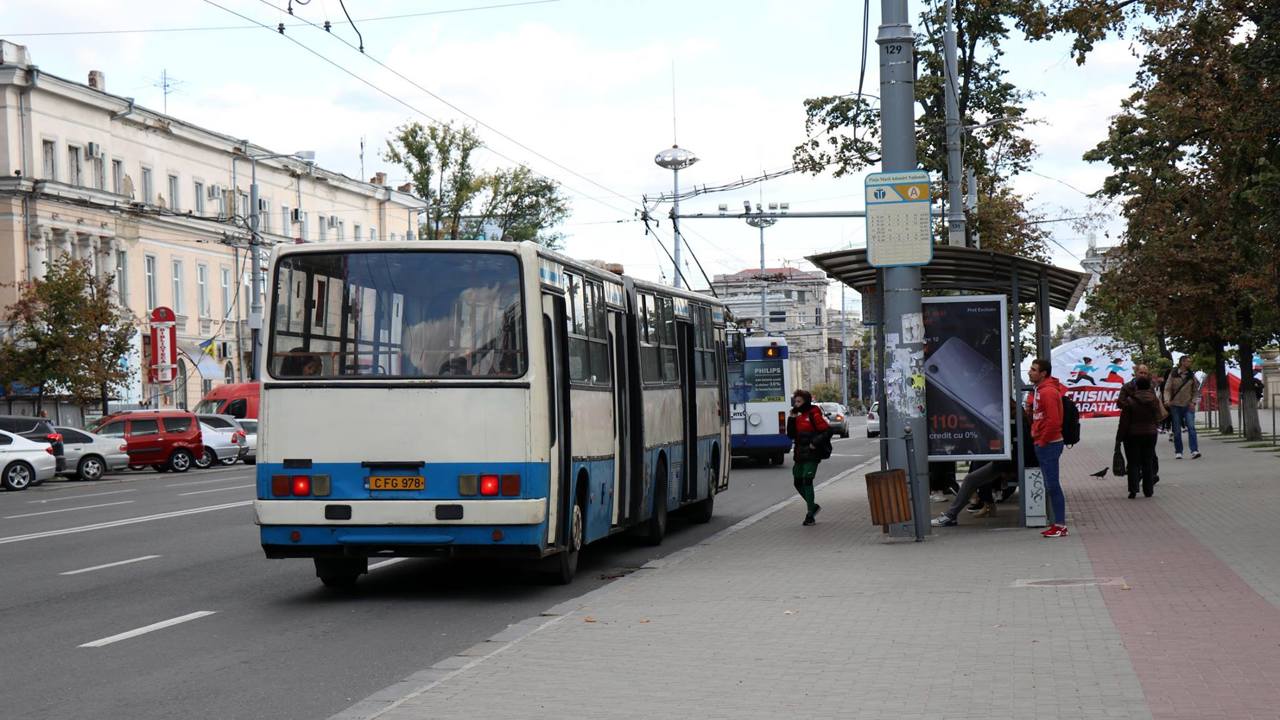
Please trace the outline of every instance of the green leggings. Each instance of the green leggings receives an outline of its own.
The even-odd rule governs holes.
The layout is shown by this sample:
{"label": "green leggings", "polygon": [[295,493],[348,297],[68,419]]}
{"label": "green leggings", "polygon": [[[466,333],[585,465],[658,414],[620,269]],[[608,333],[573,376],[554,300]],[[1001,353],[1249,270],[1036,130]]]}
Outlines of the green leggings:
{"label": "green leggings", "polygon": [[817,506],[815,499],[813,483],[820,460],[810,460],[808,461],[797,461],[793,463],[793,483],[797,491],[807,504],[808,513],[812,514]]}

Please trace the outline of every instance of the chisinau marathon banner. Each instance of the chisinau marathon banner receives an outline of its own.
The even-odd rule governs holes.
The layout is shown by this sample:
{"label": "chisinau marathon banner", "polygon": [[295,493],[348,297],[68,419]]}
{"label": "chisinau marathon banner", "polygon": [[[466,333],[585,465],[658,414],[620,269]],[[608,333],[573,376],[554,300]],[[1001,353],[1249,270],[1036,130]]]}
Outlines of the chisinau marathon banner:
{"label": "chisinau marathon banner", "polygon": [[[1129,351],[1110,350],[1118,344],[1110,336],[1090,336],[1071,341],[1053,349],[1051,359],[1054,375],[1065,387],[1080,411],[1081,417],[1099,417],[1118,416],[1120,412],[1117,403],[1121,387],[1132,379],[1135,363]],[[1198,371],[1197,376],[1205,386],[1201,391],[1201,407],[1213,404],[1214,379]],[[1239,369],[1235,363],[1229,363],[1227,369],[1231,403],[1238,403]],[[1022,373],[1024,378],[1032,358],[1027,358],[1023,364]],[[1260,360],[1255,357],[1255,373],[1260,366]],[[1181,353],[1173,353],[1175,363],[1181,357]]]}

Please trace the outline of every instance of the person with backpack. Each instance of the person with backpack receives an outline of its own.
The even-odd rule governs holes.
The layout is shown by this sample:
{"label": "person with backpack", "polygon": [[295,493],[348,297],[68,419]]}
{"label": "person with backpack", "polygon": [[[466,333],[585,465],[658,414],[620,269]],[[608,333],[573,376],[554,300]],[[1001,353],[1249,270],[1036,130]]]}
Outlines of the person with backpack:
{"label": "person with backpack", "polygon": [[1163,399],[1170,412],[1175,453],[1175,459],[1181,460],[1183,456],[1182,427],[1186,426],[1192,459],[1199,459],[1201,455],[1198,449],[1198,440],[1195,425],[1195,402],[1200,390],[1200,383],[1191,367],[1191,356],[1184,355],[1180,358],[1177,368],[1171,373],[1164,386]]}
{"label": "person with backpack", "polygon": [[[1027,409],[1032,418],[1032,438],[1048,496],[1053,522],[1041,535],[1047,538],[1068,537],[1066,522],[1065,498],[1060,482],[1059,465],[1064,446],[1064,403],[1065,389],[1051,373],[1051,362],[1045,358],[1037,358],[1031,364],[1027,377],[1033,388],[1027,398]],[[1079,426],[1077,412],[1073,440],[1078,441]]]}
{"label": "person with backpack", "polygon": [[831,430],[823,412],[812,401],[812,393],[798,388],[792,395],[792,408],[787,423],[787,434],[794,442],[793,483],[797,491],[807,504],[807,513],[802,524],[808,526],[815,524],[816,515],[822,508],[816,503],[813,483],[820,461],[829,458],[832,451],[830,442]]}

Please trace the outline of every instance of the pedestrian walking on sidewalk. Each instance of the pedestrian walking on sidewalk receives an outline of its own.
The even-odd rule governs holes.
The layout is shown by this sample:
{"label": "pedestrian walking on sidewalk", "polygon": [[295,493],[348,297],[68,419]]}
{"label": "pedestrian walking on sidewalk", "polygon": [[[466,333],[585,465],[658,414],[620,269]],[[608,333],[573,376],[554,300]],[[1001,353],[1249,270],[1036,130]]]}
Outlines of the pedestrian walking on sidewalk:
{"label": "pedestrian walking on sidewalk", "polygon": [[821,506],[816,503],[813,483],[820,461],[829,457],[831,429],[822,410],[813,404],[811,393],[802,389],[796,389],[792,397],[792,408],[787,423],[787,435],[794,441],[793,476],[795,489],[807,503],[807,513],[802,525],[813,525]]}
{"label": "pedestrian walking on sidewalk", "polygon": [[1027,408],[1032,418],[1032,436],[1035,446],[1035,453],[1041,469],[1053,517],[1053,523],[1041,534],[1048,538],[1066,537],[1068,532],[1065,522],[1065,499],[1060,482],[1059,465],[1064,446],[1063,433],[1063,403],[1064,389],[1060,382],[1052,376],[1051,362],[1045,358],[1038,358],[1031,363],[1028,375],[1029,382],[1034,386],[1027,399]]}
{"label": "pedestrian walking on sidewalk", "polygon": [[1199,395],[1200,383],[1191,367],[1191,356],[1183,355],[1180,359],[1177,367],[1170,375],[1165,384],[1163,398],[1170,411],[1174,446],[1176,459],[1183,459],[1182,426],[1186,427],[1192,459],[1197,459],[1201,457],[1198,447],[1198,441],[1194,417],[1196,399]]}
{"label": "pedestrian walking on sidewalk", "polygon": [[1155,392],[1150,377],[1138,375],[1133,382],[1133,391],[1121,392],[1117,402],[1121,409],[1120,431],[1128,465],[1128,498],[1135,498],[1140,486],[1145,498],[1153,495],[1155,481],[1155,456],[1159,425],[1165,413],[1159,397]]}

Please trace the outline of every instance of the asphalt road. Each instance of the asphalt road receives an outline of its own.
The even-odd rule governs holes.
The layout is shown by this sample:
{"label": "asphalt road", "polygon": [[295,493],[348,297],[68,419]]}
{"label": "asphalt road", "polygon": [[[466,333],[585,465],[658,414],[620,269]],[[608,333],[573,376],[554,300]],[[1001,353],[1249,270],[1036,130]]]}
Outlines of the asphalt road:
{"label": "asphalt road", "polygon": [[[252,516],[253,468],[241,466],[178,474],[129,473],[92,484],[55,480],[23,492],[0,492],[0,667],[5,675],[0,716],[25,719],[152,718],[322,718],[551,606],[587,592],[646,562],[697,542],[793,494],[789,460],[783,468],[740,463],[732,471],[729,491],[717,497],[715,519],[701,526],[673,516],[667,540],[658,548],[646,547],[626,537],[611,538],[584,549],[575,583],[556,587],[509,563],[414,559],[373,566],[352,594],[324,590],[307,560],[270,561],[263,558]],[[878,451],[857,419],[849,440],[836,440],[834,457],[821,466],[819,481],[872,457]]]}

